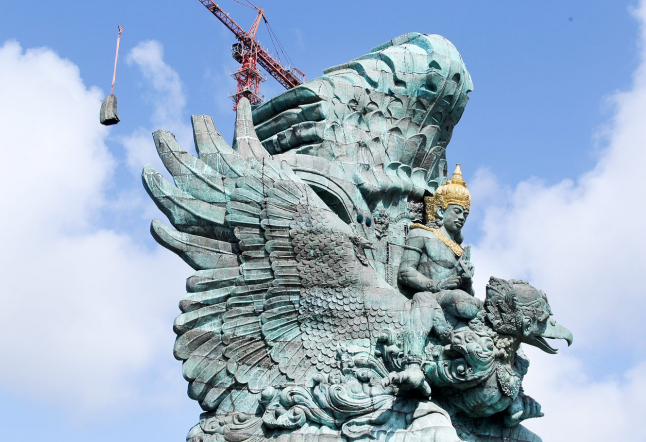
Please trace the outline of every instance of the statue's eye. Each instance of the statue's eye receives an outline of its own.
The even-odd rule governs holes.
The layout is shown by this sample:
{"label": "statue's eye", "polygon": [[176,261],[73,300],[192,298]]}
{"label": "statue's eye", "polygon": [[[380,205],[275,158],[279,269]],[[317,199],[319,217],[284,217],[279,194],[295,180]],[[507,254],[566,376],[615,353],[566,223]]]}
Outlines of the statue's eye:
{"label": "statue's eye", "polygon": [[524,326],[526,330],[530,330],[533,324],[533,323],[532,319],[529,318],[525,318],[524,321]]}

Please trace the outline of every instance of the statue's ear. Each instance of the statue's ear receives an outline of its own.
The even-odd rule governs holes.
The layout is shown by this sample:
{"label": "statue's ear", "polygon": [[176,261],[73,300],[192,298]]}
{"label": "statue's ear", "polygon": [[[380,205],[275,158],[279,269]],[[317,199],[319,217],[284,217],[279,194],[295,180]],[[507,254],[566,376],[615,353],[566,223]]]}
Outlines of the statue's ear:
{"label": "statue's ear", "polygon": [[438,219],[443,219],[445,211],[441,206],[438,206],[436,210],[436,213],[438,217]]}

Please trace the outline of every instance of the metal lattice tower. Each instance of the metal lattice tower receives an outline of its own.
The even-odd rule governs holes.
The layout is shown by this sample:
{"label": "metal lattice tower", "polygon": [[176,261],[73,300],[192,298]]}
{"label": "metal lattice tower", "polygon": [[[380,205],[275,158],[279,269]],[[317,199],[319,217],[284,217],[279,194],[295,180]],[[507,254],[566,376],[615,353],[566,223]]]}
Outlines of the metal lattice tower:
{"label": "metal lattice tower", "polygon": [[253,106],[260,103],[264,100],[260,93],[260,84],[267,78],[258,70],[258,65],[287,89],[293,88],[303,83],[305,78],[305,74],[296,68],[285,67],[270,54],[255,38],[261,21],[268,23],[263,9],[250,4],[258,13],[249,31],[246,31],[240,26],[218,5],[212,0],[199,0],[204,6],[224,24],[227,28],[233,32],[238,42],[232,46],[232,57],[241,64],[240,68],[232,75],[237,81],[236,93],[230,95],[235,104],[234,110],[241,97],[246,97]]}

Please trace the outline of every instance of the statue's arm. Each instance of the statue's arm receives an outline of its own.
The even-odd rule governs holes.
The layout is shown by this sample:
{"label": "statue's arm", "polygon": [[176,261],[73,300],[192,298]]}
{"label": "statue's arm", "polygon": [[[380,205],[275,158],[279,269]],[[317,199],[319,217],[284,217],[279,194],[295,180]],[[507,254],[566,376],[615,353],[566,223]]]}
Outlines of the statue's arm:
{"label": "statue's arm", "polygon": [[403,253],[398,274],[398,282],[403,285],[419,291],[437,291],[437,283],[431,279],[425,276],[417,270],[420,262],[425,245],[423,237],[408,237],[406,241],[405,249]]}

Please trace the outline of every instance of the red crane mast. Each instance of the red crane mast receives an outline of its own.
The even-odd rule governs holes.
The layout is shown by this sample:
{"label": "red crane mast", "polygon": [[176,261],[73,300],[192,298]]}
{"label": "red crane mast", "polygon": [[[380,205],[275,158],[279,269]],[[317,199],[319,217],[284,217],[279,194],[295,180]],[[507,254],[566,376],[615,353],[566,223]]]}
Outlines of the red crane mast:
{"label": "red crane mast", "polygon": [[287,89],[293,88],[303,83],[305,78],[304,73],[295,68],[286,68],[273,57],[267,50],[262,47],[255,37],[262,19],[266,23],[268,23],[263,9],[252,5],[258,13],[248,33],[240,26],[218,5],[212,0],[199,0],[204,6],[224,24],[227,28],[233,32],[238,42],[232,46],[232,55],[241,65],[237,72],[232,76],[237,80],[236,94],[229,95],[235,103],[234,110],[241,97],[247,97],[252,105],[260,104],[264,100],[260,93],[260,85],[265,79],[256,66],[259,65],[282,85]]}

